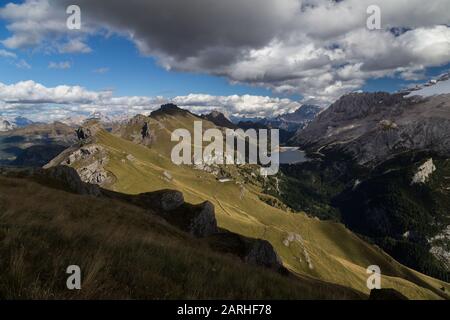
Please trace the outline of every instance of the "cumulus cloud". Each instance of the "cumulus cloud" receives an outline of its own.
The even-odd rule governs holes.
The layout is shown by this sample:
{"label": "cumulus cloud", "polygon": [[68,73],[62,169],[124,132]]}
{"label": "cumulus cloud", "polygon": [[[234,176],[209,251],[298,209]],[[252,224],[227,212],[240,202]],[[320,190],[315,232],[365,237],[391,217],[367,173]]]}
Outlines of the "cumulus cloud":
{"label": "cumulus cloud", "polygon": [[62,61],[60,62],[50,62],[48,66],[48,68],[53,69],[62,69],[62,70],[66,69],[70,69],[72,65],[70,61]]}
{"label": "cumulus cloud", "polygon": [[[328,104],[344,93],[361,88],[367,79],[387,76],[408,79],[419,79],[428,67],[445,65],[450,62],[450,0],[435,0],[427,4],[420,0],[244,0],[211,1],[207,0],[128,0],[77,0],[82,12],[82,30],[74,32],[65,28],[65,7],[72,2],[68,0],[27,0],[22,4],[10,4],[0,10],[0,17],[9,21],[8,28],[13,34],[2,42],[8,49],[35,46],[45,43],[59,52],[87,52],[91,50],[85,41],[90,35],[100,33],[117,33],[133,41],[142,54],[154,57],[165,69],[198,72],[227,77],[231,82],[250,84],[269,88],[278,93],[293,93],[303,95],[304,101]],[[382,30],[369,31],[366,27],[367,9],[371,5],[378,5],[381,10]]]}
{"label": "cumulus cloud", "polygon": [[18,56],[14,53],[3,49],[0,49],[0,57],[7,58],[11,58],[16,59],[17,57]]}
{"label": "cumulus cloud", "polygon": [[74,32],[70,32],[66,25],[67,16],[65,10],[58,1],[40,0],[27,0],[20,4],[9,3],[0,9],[0,19],[7,21],[7,29],[13,34],[0,42],[9,49],[36,48],[47,51],[63,53],[86,53],[92,50],[84,43],[85,35],[92,34],[94,30],[86,24],[83,29]]}
{"label": "cumulus cloud", "polygon": [[1,49],[0,50],[0,58],[4,58],[12,64],[21,69],[31,69],[31,65],[26,61],[24,59],[20,59],[15,53],[7,50]]}
{"label": "cumulus cloud", "polygon": [[301,105],[297,102],[285,98],[285,99],[263,96],[246,95],[216,96],[205,94],[190,94],[186,96],[179,96],[172,99],[174,103],[193,112],[202,114],[216,110],[229,115],[244,117],[265,117],[276,116],[281,114],[293,112],[298,109]]}
{"label": "cumulus cloud", "polygon": [[251,117],[267,117],[294,111],[300,107],[300,103],[287,99],[249,95],[215,96],[204,94],[192,94],[185,96],[178,96],[173,98],[137,96],[114,96],[113,91],[91,91],[80,86],[70,86],[62,85],[54,87],[48,87],[30,80],[8,85],[0,82],[0,115],[9,116],[21,115],[37,121],[52,121],[80,115],[88,115],[95,111],[101,112],[113,117],[127,114],[131,116],[140,113],[148,113],[159,108],[161,104],[172,102],[183,108],[198,114],[206,113],[215,110],[220,111],[230,116]]}

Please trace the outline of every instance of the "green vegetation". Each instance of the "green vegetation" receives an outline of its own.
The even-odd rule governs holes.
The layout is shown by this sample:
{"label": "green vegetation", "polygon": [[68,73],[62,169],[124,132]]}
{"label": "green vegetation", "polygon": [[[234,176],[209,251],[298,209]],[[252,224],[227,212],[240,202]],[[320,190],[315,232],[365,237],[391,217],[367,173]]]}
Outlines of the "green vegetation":
{"label": "green vegetation", "polygon": [[[427,241],[440,233],[449,224],[450,198],[450,161],[435,154],[410,152],[402,154],[379,165],[371,170],[357,166],[351,158],[340,152],[328,152],[323,159],[297,165],[282,167],[283,177],[281,184],[281,194],[275,195],[296,210],[303,210],[322,219],[342,222],[353,231],[364,236],[371,242],[376,244],[404,264],[414,269],[445,281],[449,281],[449,274],[445,266],[430,253],[431,245],[436,245],[436,241],[432,244]],[[425,184],[411,184],[412,178],[422,164],[429,158],[433,158],[436,170]],[[439,244],[445,247],[446,243]],[[449,240],[439,240],[444,242]]]}
{"label": "green vegetation", "polygon": [[[105,148],[108,155],[108,161],[105,168],[116,177],[115,181],[106,188],[124,193],[135,194],[163,189],[174,189],[182,191],[187,201],[195,204],[208,200],[215,205],[219,227],[248,237],[264,239],[271,243],[282,260],[285,267],[298,276],[312,278],[349,287],[368,294],[366,268],[374,263],[381,267],[383,274],[383,286],[394,288],[410,298],[433,299],[446,296],[440,288],[448,284],[420,274],[401,265],[375,246],[369,244],[338,223],[312,218],[303,213],[294,213],[273,207],[260,200],[263,190],[262,186],[249,184],[244,186],[244,193],[238,179],[242,178],[237,174],[232,176],[234,181],[221,184],[213,174],[187,166],[175,166],[170,159],[170,152],[174,143],[170,143],[170,131],[182,127],[192,130],[193,122],[196,117],[188,113],[173,115],[164,115],[148,118],[150,126],[155,142],[149,147],[138,145],[102,130],[97,133],[95,142]],[[134,132],[139,132],[138,128],[128,128],[130,141]],[[165,172],[170,173],[172,179],[165,179]],[[292,242],[286,241],[293,235],[296,240]],[[132,155],[132,161],[127,159],[127,155]]]}
{"label": "green vegetation", "polygon": [[438,278],[448,281],[450,277],[449,271],[430,253],[431,244],[427,241],[443,231],[450,221],[448,214],[450,210],[450,192],[448,188],[450,184],[450,161],[434,156],[434,164],[437,169],[430,177],[429,182],[410,185],[411,181],[418,167],[433,155],[421,154],[404,154],[377,167],[372,174],[355,189],[347,190],[336,198],[336,203],[343,215],[343,220],[352,230],[366,235],[401,262],[415,269]]}
{"label": "green vegetation", "polygon": [[[204,240],[195,239],[171,226],[149,211],[114,200],[108,200],[74,194],[48,187],[26,179],[0,177],[0,267],[0,299],[226,299],[359,299],[367,297],[354,290],[304,277],[295,278],[283,276],[272,271],[244,264],[241,260],[230,255],[221,255],[212,251]],[[82,290],[71,291],[66,288],[66,268],[72,264],[80,265],[82,272]]]}

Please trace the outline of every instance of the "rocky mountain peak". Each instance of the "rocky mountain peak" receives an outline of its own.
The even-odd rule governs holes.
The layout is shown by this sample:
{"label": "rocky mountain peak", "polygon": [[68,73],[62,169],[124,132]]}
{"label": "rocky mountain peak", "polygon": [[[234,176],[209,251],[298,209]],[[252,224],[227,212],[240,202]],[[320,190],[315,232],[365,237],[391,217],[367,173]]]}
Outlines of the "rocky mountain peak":
{"label": "rocky mountain peak", "polygon": [[289,113],[278,116],[277,119],[282,121],[299,122],[311,121],[312,120],[322,111],[322,108],[318,106],[305,104],[305,105],[300,106],[297,110],[292,113]]}
{"label": "rocky mountain peak", "polygon": [[189,112],[180,108],[176,105],[172,103],[168,103],[168,104],[161,105],[160,109],[157,110],[152,112],[150,116],[154,117],[155,116],[170,115],[174,115],[187,113]]}
{"label": "rocky mountain peak", "polygon": [[216,125],[222,127],[228,128],[235,129],[238,127],[230,121],[224,114],[218,111],[215,110],[210,113],[202,116],[203,119],[210,121]]}
{"label": "rocky mountain peak", "polygon": [[341,119],[348,119],[346,120],[364,118],[371,115],[389,110],[396,106],[400,107],[412,102],[412,100],[404,98],[404,94],[392,94],[385,92],[375,92],[373,93],[351,93],[343,96],[334,103],[324,112],[319,115],[319,118],[332,118],[336,120]]}

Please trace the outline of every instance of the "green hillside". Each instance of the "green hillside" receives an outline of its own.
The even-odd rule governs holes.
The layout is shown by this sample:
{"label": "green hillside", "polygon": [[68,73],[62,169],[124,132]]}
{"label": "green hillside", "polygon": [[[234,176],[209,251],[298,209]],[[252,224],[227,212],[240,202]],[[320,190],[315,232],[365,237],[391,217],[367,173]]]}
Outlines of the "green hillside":
{"label": "green hillside", "polygon": [[[236,257],[213,252],[205,241],[194,238],[167,223],[152,212],[115,200],[78,195],[61,190],[59,185],[46,180],[44,185],[28,178],[6,177],[0,175],[0,270],[0,299],[246,299],[361,299],[366,297],[357,291],[304,277],[294,279],[263,268],[246,264]],[[82,290],[71,291],[66,289],[66,267],[74,264],[79,265],[82,271]]]}
{"label": "green hillside", "polygon": [[[105,165],[105,169],[115,176],[114,182],[105,187],[124,193],[135,194],[163,189],[174,189],[182,191],[187,202],[198,203],[208,200],[215,204],[217,221],[220,227],[245,236],[268,240],[274,247],[281,258],[286,268],[299,275],[306,276],[346,286],[368,294],[366,268],[371,265],[379,265],[383,273],[382,284],[383,288],[394,288],[410,298],[420,299],[448,298],[441,288],[445,287],[447,292],[450,288],[448,284],[421,274],[405,267],[398,263],[380,249],[365,242],[340,224],[311,218],[304,213],[292,213],[271,206],[260,200],[262,190],[259,186],[246,184],[244,188],[239,182],[240,176],[236,176],[233,182],[220,183],[213,174],[187,166],[176,166],[172,164],[169,154],[173,144],[169,142],[171,131],[179,127],[192,128],[192,121],[199,119],[189,113],[173,114],[162,114],[148,119],[155,141],[150,147],[136,144],[102,130],[98,131],[93,142],[106,150],[108,160]],[[129,126],[128,135],[135,131]],[[203,127],[211,125],[207,123]]]}

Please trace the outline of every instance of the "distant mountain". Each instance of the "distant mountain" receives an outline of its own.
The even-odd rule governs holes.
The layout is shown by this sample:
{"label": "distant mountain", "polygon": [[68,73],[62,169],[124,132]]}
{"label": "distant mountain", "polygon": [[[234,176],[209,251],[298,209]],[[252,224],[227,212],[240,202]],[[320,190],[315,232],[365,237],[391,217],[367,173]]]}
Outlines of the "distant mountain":
{"label": "distant mountain", "polygon": [[428,97],[415,96],[411,97],[406,97],[402,94],[379,93],[354,93],[343,96],[315,119],[306,129],[299,131],[292,140],[297,144],[312,151],[322,151],[326,149],[340,150],[355,158],[358,163],[366,165],[379,163],[402,152],[414,150],[429,150],[445,156],[450,156],[450,94]]}
{"label": "distant mountain", "polygon": [[235,129],[239,126],[237,126],[233,123],[222,113],[217,111],[214,111],[210,113],[205,115],[200,116],[202,117],[202,118],[210,121],[216,125],[222,127],[233,129]]}
{"label": "distant mountain", "polygon": [[50,124],[39,124],[35,123],[22,127],[17,127],[10,130],[0,133],[0,165],[16,166],[39,167],[45,164],[69,146],[76,142],[75,129],[60,122],[55,122]]}
{"label": "distant mountain", "polygon": [[34,122],[26,118],[19,116],[20,117],[10,118],[0,117],[0,132],[8,131],[13,129],[27,126],[33,124]]}
{"label": "distant mountain", "polygon": [[87,120],[87,116],[81,115],[76,115],[78,116],[73,116],[65,118],[60,120],[60,122],[65,124],[69,126],[80,126],[83,122]]}
{"label": "distant mountain", "polygon": [[231,117],[233,124],[244,123],[250,124],[248,123],[260,124],[266,127],[279,129],[288,132],[294,132],[305,127],[324,109],[320,107],[313,105],[303,105],[294,112],[284,114],[276,117],[268,118],[249,118]]}
{"label": "distant mountain", "polygon": [[442,94],[450,94],[450,73],[444,73],[436,78],[431,80],[426,83],[414,86],[415,87],[405,89],[400,92],[402,93],[409,93],[409,96],[419,95],[422,96],[428,96]]}
{"label": "distant mountain", "polygon": [[102,123],[110,123],[114,122],[113,118],[106,114],[98,111],[94,111],[88,116],[87,116],[86,120],[96,120],[101,122]]}
{"label": "distant mountain", "polygon": [[[82,181],[99,185],[110,192],[126,194],[121,196],[132,204],[154,209],[155,203],[150,201],[152,196],[149,192],[165,193],[161,190],[175,189],[183,193],[186,200],[192,203],[210,202],[205,213],[196,219],[197,206],[187,205],[185,212],[167,212],[162,217],[177,226],[190,228],[197,223],[206,223],[205,228],[199,226],[198,231],[182,229],[191,234],[207,231],[209,235],[203,238],[215,248],[233,254],[236,244],[241,255],[246,252],[247,242],[238,237],[258,238],[269,242],[284,265],[288,266],[290,272],[306,278],[318,279],[325,283],[331,282],[369,294],[366,284],[367,261],[374,261],[384,270],[389,270],[390,277],[383,278],[383,287],[396,289],[409,298],[435,298],[447,296],[441,290],[443,282],[411,272],[383,252],[347,230],[342,224],[314,219],[301,212],[293,213],[279,199],[267,193],[281,188],[279,177],[267,177],[260,175],[258,165],[246,165],[242,166],[210,164],[176,165],[171,159],[171,154],[177,142],[171,141],[171,131],[183,128],[192,133],[195,121],[203,120],[203,129],[220,128],[211,122],[173,105],[166,105],[149,116],[139,115],[120,125],[117,131],[107,132],[94,122],[88,123],[85,129],[92,133],[82,143],[66,150],[50,162],[46,167],[70,166],[77,171]],[[211,211],[215,215],[218,228],[240,235],[227,236],[223,243],[215,233],[209,233]],[[253,252],[251,260],[262,261],[271,265],[273,254],[263,245]],[[171,192],[156,203],[175,202],[180,198]],[[299,190],[292,189],[288,192],[299,194]]]}
{"label": "distant mountain", "polygon": [[101,112],[95,111],[88,115],[76,115],[59,120],[60,122],[70,126],[76,127],[77,126],[81,126],[84,122],[93,120],[101,123],[105,125],[110,127],[115,124],[120,123],[127,121],[128,117],[127,114],[110,115]]}
{"label": "distant mountain", "polygon": [[306,164],[281,168],[287,178],[281,182],[281,197],[294,208],[310,211],[321,217],[332,218],[343,222],[354,231],[369,237],[398,260],[413,268],[442,279],[450,280],[450,220],[448,214],[450,207],[450,105],[450,93],[425,96],[418,95],[416,90],[413,95],[405,92],[392,94],[382,92],[370,93],[353,93],[345,95],[320,114],[304,129],[297,132],[290,142],[306,150],[312,160]]}
{"label": "distant mountain", "polygon": [[25,127],[29,125],[36,123],[24,117],[19,116],[19,117],[14,118],[14,124],[18,127]]}
{"label": "distant mountain", "polygon": [[313,105],[303,105],[292,113],[281,115],[272,120],[268,120],[268,123],[281,129],[289,131],[297,131],[298,129],[302,129],[318,115],[323,109],[321,107]]}
{"label": "distant mountain", "polygon": [[15,127],[15,125],[8,120],[4,118],[0,118],[0,132],[8,131],[14,129]]}

